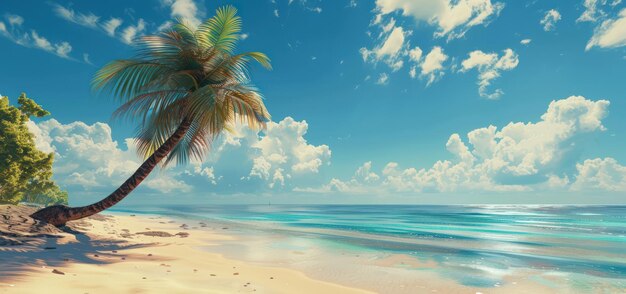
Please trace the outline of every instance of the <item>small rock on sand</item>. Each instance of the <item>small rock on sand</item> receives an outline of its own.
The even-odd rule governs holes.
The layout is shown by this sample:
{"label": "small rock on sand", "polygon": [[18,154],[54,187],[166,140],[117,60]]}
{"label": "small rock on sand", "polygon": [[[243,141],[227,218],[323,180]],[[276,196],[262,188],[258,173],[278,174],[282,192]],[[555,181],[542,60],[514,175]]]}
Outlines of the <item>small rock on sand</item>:
{"label": "small rock on sand", "polygon": [[65,273],[56,269],[54,269],[53,268],[52,273],[61,275],[65,275]]}
{"label": "small rock on sand", "polygon": [[180,232],[176,234],[174,234],[180,236],[181,238],[185,238],[189,236],[189,233],[185,232]]}
{"label": "small rock on sand", "polygon": [[232,274],[234,275],[239,275],[239,273],[237,272],[235,273]]}

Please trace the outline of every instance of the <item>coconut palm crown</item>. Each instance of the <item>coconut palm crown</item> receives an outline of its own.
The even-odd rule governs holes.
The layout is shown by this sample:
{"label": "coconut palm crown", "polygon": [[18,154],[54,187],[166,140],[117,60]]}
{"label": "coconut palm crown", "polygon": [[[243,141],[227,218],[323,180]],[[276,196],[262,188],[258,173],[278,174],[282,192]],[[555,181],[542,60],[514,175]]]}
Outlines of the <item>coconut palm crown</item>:
{"label": "coconut palm crown", "polygon": [[114,117],[125,117],[140,122],[136,139],[138,152],[146,158],[166,141],[183,121],[191,122],[189,131],[168,156],[165,165],[176,158],[178,164],[185,163],[192,157],[201,160],[207,153],[212,139],[238,119],[256,129],[264,127],[270,116],[259,93],[250,83],[248,68],[250,61],[257,61],[266,68],[271,69],[268,57],[260,52],[233,54],[241,29],[241,21],[232,5],[217,10],[216,15],[194,29],[181,18],[166,31],[158,35],[143,37],[138,43],[138,53],[136,58],[111,62],[98,71],[93,81],[93,88],[111,93],[123,103],[114,113]]}
{"label": "coconut palm crown", "polygon": [[248,73],[250,62],[256,61],[266,68],[271,69],[269,58],[261,52],[234,53],[235,46],[240,37],[241,20],[236,14],[237,10],[232,5],[217,10],[215,15],[194,29],[185,21],[180,19],[168,29],[158,35],[146,36],[137,41],[137,55],[132,59],[116,60],[106,65],[97,72],[91,85],[101,94],[108,94],[117,98],[121,104],[112,116],[138,122],[136,139],[138,153],[145,158],[143,164],[116,190],[101,201],[82,207],[51,206],[34,213],[31,217],[59,226],[69,221],[89,216],[107,209],[123,199],[139,185],[158,164],[166,165],[172,162],[183,164],[193,159],[200,161],[207,155],[212,142],[222,131],[227,130],[235,123],[246,123],[253,129],[264,128],[270,116],[257,89],[251,84]]}

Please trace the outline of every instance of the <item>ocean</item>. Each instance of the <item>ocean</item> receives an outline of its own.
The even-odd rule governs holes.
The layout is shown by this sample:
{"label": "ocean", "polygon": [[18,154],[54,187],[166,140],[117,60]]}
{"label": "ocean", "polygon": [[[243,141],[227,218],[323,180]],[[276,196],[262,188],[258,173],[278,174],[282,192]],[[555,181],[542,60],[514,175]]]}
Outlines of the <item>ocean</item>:
{"label": "ocean", "polygon": [[[455,206],[425,205],[220,205],[210,206],[171,205],[154,207],[126,206],[116,212],[158,215],[174,218],[200,229],[210,229],[235,238],[206,247],[230,257],[272,266],[287,266],[301,270],[312,276],[359,286],[382,292],[413,292],[413,290],[401,291],[417,280],[437,279],[436,285],[449,283],[470,289],[496,289],[503,287],[536,285],[540,287],[568,292],[626,293],[626,206],[480,205]],[[198,223],[211,224],[205,227]]]}

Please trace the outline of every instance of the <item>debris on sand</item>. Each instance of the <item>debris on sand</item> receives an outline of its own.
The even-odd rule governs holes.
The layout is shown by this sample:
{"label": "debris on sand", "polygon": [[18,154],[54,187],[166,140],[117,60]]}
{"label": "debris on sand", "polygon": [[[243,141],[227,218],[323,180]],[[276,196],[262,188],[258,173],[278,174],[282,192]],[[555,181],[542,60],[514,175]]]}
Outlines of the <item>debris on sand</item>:
{"label": "debris on sand", "polygon": [[53,268],[52,273],[61,275],[65,275],[65,273],[56,269],[54,269]]}

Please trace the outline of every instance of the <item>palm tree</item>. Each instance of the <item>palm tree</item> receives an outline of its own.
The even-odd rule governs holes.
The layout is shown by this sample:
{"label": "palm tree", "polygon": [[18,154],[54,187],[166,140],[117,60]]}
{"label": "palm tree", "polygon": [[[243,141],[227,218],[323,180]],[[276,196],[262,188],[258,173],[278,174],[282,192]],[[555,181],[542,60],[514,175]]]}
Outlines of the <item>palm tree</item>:
{"label": "palm tree", "polygon": [[202,160],[209,150],[212,142],[222,131],[229,130],[231,125],[238,122],[247,123],[252,129],[262,129],[270,118],[260,95],[250,82],[248,74],[249,62],[255,61],[271,70],[269,59],[264,53],[254,52],[239,54],[233,53],[241,28],[241,21],[232,5],[216,10],[216,15],[193,29],[181,18],[169,29],[161,34],[143,37],[138,43],[137,55],[134,59],[116,60],[106,65],[96,73],[92,85],[94,89],[111,94],[119,99],[121,105],[112,116],[139,121],[138,131],[135,139],[138,153],[147,159],[118,189],[102,200],[83,207],[51,206],[35,212],[32,217],[57,226],[98,213],[118,203],[137,187],[160,162],[164,166],[172,162],[184,164],[191,160]]}

